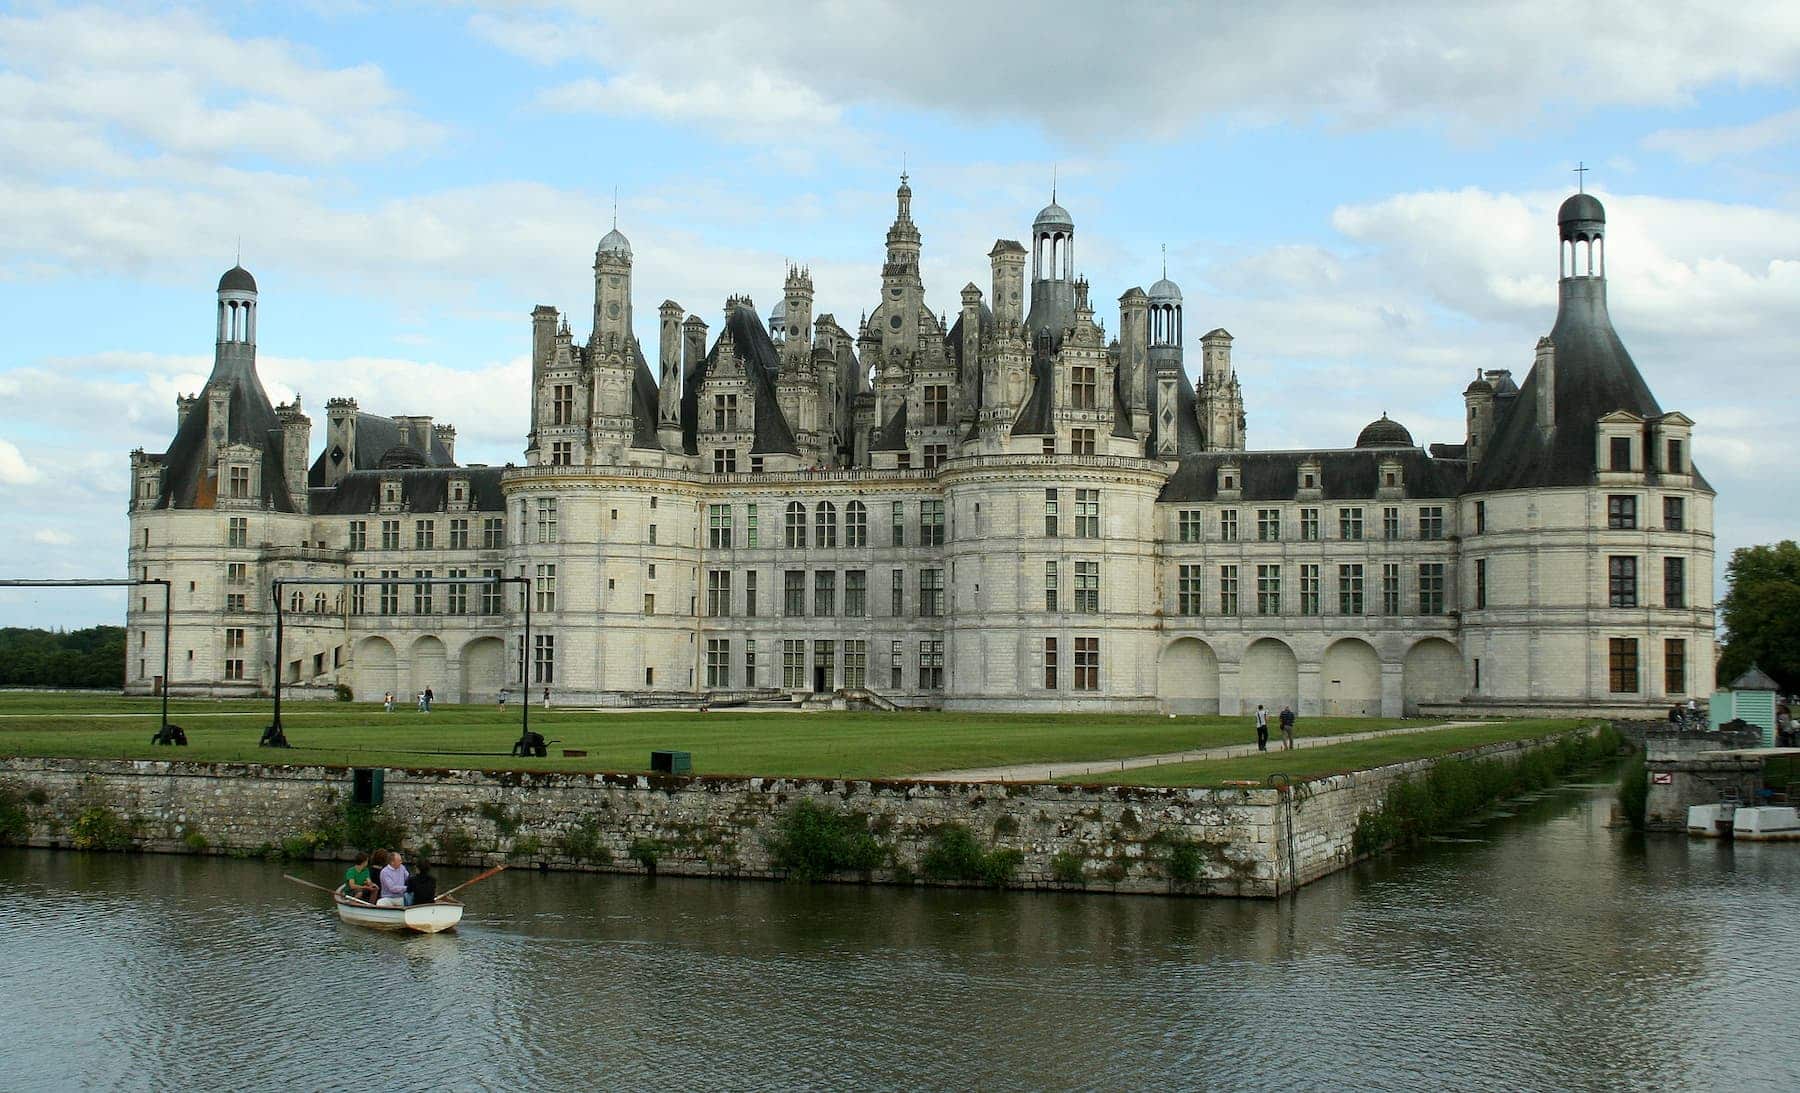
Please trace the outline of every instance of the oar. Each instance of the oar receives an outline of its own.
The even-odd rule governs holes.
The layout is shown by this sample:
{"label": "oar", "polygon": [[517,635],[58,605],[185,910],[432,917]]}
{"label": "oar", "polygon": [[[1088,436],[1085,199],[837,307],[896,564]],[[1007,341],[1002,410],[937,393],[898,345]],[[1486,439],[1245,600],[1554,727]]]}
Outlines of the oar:
{"label": "oar", "polygon": [[[283,874],[284,878],[301,885],[318,890],[332,896],[336,896],[336,891],[288,874]],[[346,900],[364,906],[374,906],[359,898],[346,895]]]}
{"label": "oar", "polygon": [[507,865],[503,864],[491,868],[479,874],[473,878],[437,896],[438,901],[444,900],[456,892],[473,885],[494,875],[506,869]]}

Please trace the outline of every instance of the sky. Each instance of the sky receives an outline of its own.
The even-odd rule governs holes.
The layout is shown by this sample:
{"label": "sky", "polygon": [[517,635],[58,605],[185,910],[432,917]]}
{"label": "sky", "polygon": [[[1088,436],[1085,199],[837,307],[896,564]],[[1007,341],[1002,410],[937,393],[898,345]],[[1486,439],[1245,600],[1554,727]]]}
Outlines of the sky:
{"label": "sky", "polygon": [[[1495,4],[1301,2],[976,5],[923,0],[772,6],[738,4],[241,2],[221,6],[0,4],[0,511],[0,576],[123,576],[130,449],[165,450],[174,432],[176,394],[198,392],[211,365],[216,279],[239,255],[260,283],[259,373],[274,400],[301,395],[322,446],[325,398],[352,395],[365,410],[455,423],[461,462],[521,462],[528,412],[529,313],[539,303],[565,309],[584,338],[591,309],[593,247],[615,220],[632,242],[639,337],[654,345],[656,304],[672,298],[716,327],[728,294],[749,294],[766,314],[789,261],[811,265],[819,310],[848,326],[878,302],[879,268],[901,166],[910,174],[929,305],[954,313],[962,284],[989,284],[987,253],[996,238],[1022,239],[1052,189],[1076,222],[1075,257],[1110,328],[1120,293],[1168,274],[1183,290],[1191,372],[1201,332],[1229,329],[1253,448],[1349,446],[1360,427],[1385,411],[1423,443],[1462,441],[1462,390],[1477,368],[1510,368],[1521,381],[1556,312],[1556,206],[1583,180],[1608,208],[1608,289],[1615,324],[1662,406],[1695,418],[1694,460],[1720,493],[1715,527],[1721,567],[1731,548],[1795,536],[1796,330],[1800,316],[1800,26],[1791,0],[1710,5],[1649,0],[1519,0]],[[114,593],[0,591],[0,624],[76,626],[123,619]]]}

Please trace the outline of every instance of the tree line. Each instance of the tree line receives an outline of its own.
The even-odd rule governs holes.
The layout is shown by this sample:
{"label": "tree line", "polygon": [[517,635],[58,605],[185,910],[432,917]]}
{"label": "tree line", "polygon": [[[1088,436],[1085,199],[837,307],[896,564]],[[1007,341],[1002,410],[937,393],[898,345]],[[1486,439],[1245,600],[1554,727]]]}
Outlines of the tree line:
{"label": "tree line", "polygon": [[1729,587],[1719,606],[1724,635],[1718,667],[1718,684],[1725,687],[1754,664],[1777,681],[1785,695],[1800,692],[1800,545],[1789,539],[1774,544],[1735,549],[1724,574]]}
{"label": "tree line", "polygon": [[0,686],[24,686],[123,689],[127,630],[117,626],[98,626],[69,631],[13,627],[0,628]]}

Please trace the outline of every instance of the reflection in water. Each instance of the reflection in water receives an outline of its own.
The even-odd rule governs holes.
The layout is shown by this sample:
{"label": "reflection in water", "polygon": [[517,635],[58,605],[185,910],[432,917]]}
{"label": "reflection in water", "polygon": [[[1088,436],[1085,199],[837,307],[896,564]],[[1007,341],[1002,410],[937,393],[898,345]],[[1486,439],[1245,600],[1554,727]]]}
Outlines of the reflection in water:
{"label": "reflection in water", "polygon": [[512,874],[471,890],[471,913],[458,935],[398,937],[341,926],[325,905],[262,862],[0,851],[0,1027],[13,1031],[0,1060],[0,1089],[115,1087],[574,1089],[647,1082],[726,1088],[840,1084],[885,1087],[1219,1086],[1445,1088],[1800,1087],[1800,994],[1778,973],[1800,962],[1800,847],[1638,839],[1604,828],[1608,791],[1578,788],[1553,793],[1466,837],[1339,874],[1280,904]]}

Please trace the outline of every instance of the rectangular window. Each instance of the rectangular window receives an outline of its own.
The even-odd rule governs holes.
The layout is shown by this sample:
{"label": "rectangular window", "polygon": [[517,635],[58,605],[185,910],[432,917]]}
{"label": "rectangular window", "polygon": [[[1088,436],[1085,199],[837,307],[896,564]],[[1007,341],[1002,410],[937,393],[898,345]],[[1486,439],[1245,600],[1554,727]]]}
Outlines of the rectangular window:
{"label": "rectangular window", "polygon": [[1045,562],[1045,611],[1050,612],[1055,612],[1059,610],[1059,580],[1058,563],[1053,560]]}
{"label": "rectangular window", "polygon": [[1082,365],[1073,367],[1070,371],[1071,409],[1095,409],[1097,405],[1097,370],[1094,366]]}
{"label": "rectangular window", "polygon": [[738,400],[735,394],[715,394],[714,399],[714,432],[734,432],[738,430]]}
{"label": "rectangular window", "polygon": [[452,518],[449,524],[450,533],[449,548],[455,550],[465,550],[469,548],[470,542],[470,526],[468,518]]}
{"label": "rectangular window", "polygon": [[1321,613],[1320,565],[1316,564],[1300,564],[1300,615],[1315,616]]}
{"label": "rectangular window", "polygon": [[434,548],[435,536],[435,524],[433,520],[422,519],[415,522],[415,549],[425,550]]}
{"label": "rectangular window", "polygon": [[1075,594],[1074,608],[1077,613],[1097,614],[1100,609],[1100,578],[1098,561],[1075,561],[1074,566]]}
{"label": "rectangular window", "polygon": [[802,639],[783,639],[782,647],[783,688],[789,690],[809,690],[809,682],[806,677],[806,642]]}
{"label": "rectangular window", "polygon": [[[241,613],[247,611],[247,599],[245,594],[239,593],[237,594],[228,594],[226,598],[226,612]],[[141,606],[141,610],[147,610],[147,607]]]}
{"label": "rectangular window", "polygon": [[1220,512],[1219,524],[1221,541],[1230,542],[1238,541],[1238,511],[1234,509],[1225,509]]}
{"label": "rectangular window", "polygon": [[942,614],[944,589],[943,570],[936,568],[927,568],[920,571],[919,613],[921,617],[935,617]]}
{"label": "rectangular window", "polygon": [[1257,537],[1259,541],[1279,541],[1281,537],[1281,513],[1279,509],[1259,509],[1257,515]]}
{"label": "rectangular window", "polygon": [[230,680],[244,680],[245,661],[241,659],[230,659],[225,662],[225,679]]}
{"label": "rectangular window", "polygon": [[1219,566],[1220,614],[1233,617],[1239,613],[1239,590],[1238,565],[1228,564]]}
{"label": "rectangular window", "polygon": [[1071,432],[1071,454],[1078,455],[1095,455],[1097,446],[1096,431],[1090,428],[1073,428]]}
{"label": "rectangular window", "polygon": [[484,549],[498,549],[505,546],[504,520],[500,517],[483,518],[483,534],[482,545]]}
{"label": "rectangular window", "polygon": [[[413,599],[412,614],[417,615],[429,615],[434,613],[433,596],[434,585],[416,583],[413,587]],[[415,579],[428,579],[433,577],[433,572],[429,570],[415,570],[414,575]]]}
{"label": "rectangular window", "polygon": [[552,441],[551,464],[555,466],[570,466],[573,462],[573,443],[566,441]]}
{"label": "rectangular window", "polygon": [[[399,614],[399,583],[384,583],[379,586],[379,613],[384,616],[390,616]],[[400,570],[382,570],[379,576],[384,579],[397,579],[400,575]]]}
{"label": "rectangular window", "polygon": [[944,518],[944,502],[940,500],[926,500],[920,502],[920,544],[926,546],[943,546],[945,533]]}
{"label": "rectangular window", "polygon": [[752,569],[746,571],[744,575],[744,616],[749,617],[756,617],[759,611],[758,598],[758,571]]}
{"label": "rectangular window", "polygon": [[1444,538],[1444,527],[1443,508],[1439,506],[1425,506],[1418,509],[1419,538],[1426,540],[1437,540]]}
{"label": "rectangular window", "polygon": [[1046,637],[1044,641],[1044,685],[1046,689],[1056,690],[1058,686],[1058,642],[1056,637]]}
{"label": "rectangular window", "polygon": [[555,682],[555,636],[546,634],[534,634],[533,639],[533,682],[540,684],[550,684]]}
{"label": "rectangular window", "polygon": [[805,615],[805,572],[800,570],[786,570],[784,574],[783,597],[783,615],[787,617],[797,617]]}
{"label": "rectangular window", "polygon": [[1683,473],[1682,443],[1680,439],[1672,438],[1667,440],[1665,472],[1671,474]]}
{"label": "rectangular window", "polygon": [[836,572],[829,570],[815,571],[814,581],[813,615],[818,616],[834,616],[836,612]]}
{"label": "rectangular window", "polygon": [[807,547],[807,519],[805,505],[794,500],[786,505],[784,521],[784,542],[787,549],[801,549]]}
{"label": "rectangular window", "polygon": [[831,640],[814,640],[813,647],[815,678],[813,688],[818,691],[828,691],[834,688],[836,684],[835,642]]}
{"label": "rectangular window", "polygon": [[558,518],[556,498],[539,498],[536,505],[537,543],[555,543],[557,539],[557,526]]}
{"label": "rectangular window", "polygon": [[1058,535],[1058,521],[1059,491],[1055,489],[1046,489],[1044,500],[1044,533],[1046,537],[1054,537]]}
{"label": "rectangular window", "polygon": [[923,446],[923,469],[932,470],[941,466],[947,459],[947,445],[940,443],[928,443]]}
{"label": "rectangular window", "polygon": [[1664,639],[1664,660],[1665,692],[1670,695],[1682,695],[1687,691],[1686,644],[1685,639]]}
{"label": "rectangular window", "polygon": [[1350,508],[1346,507],[1339,510],[1340,533],[1340,539],[1347,540],[1361,540],[1363,536],[1363,511],[1360,507]]}
{"label": "rectangular window", "polygon": [[1423,615],[1441,615],[1444,611],[1444,563],[1421,563],[1419,567],[1418,584],[1418,612]]}
{"label": "rectangular window", "polygon": [[1203,513],[1199,510],[1179,510],[1178,515],[1178,537],[1180,542],[1200,542],[1203,538]]}
{"label": "rectangular window", "polygon": [[815,545],[822,548],[829,547],[834,549],[837,545],[837,533],[836,506],[830,502],[821,502],[815,506]]}
{"label": "rectangular window", "polygon": [[1680,531],[1684,530],[1685,521],[1684,498],[1671,496],[1663,498],[1663,515],[1664,529],[1670,531]]}
{"label": "rectangular window", "polygon": [[1258,564],[1257,569],[1257,602],[1259,615],[1272,616],[1281,614],[1281,573],[1279,564]]}
{"label": "rectangular window", "polygon": [[229,469],[229,497],[237,499],[245,499],[249,497],[250,489],[250,472],[248,467],[234,466]]}
{"label": "rectangular window", "polygon": [[919,642],[919,688],[930,690],[941,690],[944,686],[944,657],[942,640],[925,640]]}
{"label": "rectangular window", "polygon": [[[453,615],[468,615],[468,585],[448,585],[446,589],[446,613]],[[448,577],[462,579],[468,578],[469,574],[467,569],[452,569],[446,572]]]}
{"label": "rectangular window", "polygon": [[1361,616],[1364,612],[1364,583],[1363,566],[1359,564],[1340,564],[1339,568],[1339,614],[1347,616]]}
{"label": "rectangular window", "polygon": [[1401,536],[1401,529],[1400,512],[1397,507],[1387,506],[1382,509],[1383,537],[1387,540],[1398,540]]}
{"label": "rectangular window", "polygon": [[1100,537],[1100,491],[1096,489],[1076,489],[1076,524],[1075,533],[1077,537],[1096,538]]}
{"label": "rectangular window", "polygon": [[382,520],[381,525],[381,550],[400,550],[400,522],[396,520]]}
{"label": "rectangular window", "polygon": [[1475,501],[1474,506],[1474,532],[1479,533],[1485,533],[1486,527],[1486,514],[1485,501]]}
{"label": "rectangular window", "polygon": [[1631,447],[1631,439],[1627,437],[1611,437],[1610,442],[1610,470],[1618,472],[1628,471],[1632,470]]}
{"label": "rectangular window", "polygon": [[949,402],[949,388],[945,385],[925,385],[923,393],[924,424],[928,426],[946,425],[950,423]]}
{"label": "rectangular window", "polygon": [[854,639],[844,641],[844,687],[848,689],[864,689],[867,684],[867,640]]}
{"label": "rectangular window", "polygon": [[759,544],[758,521],[758,506],[754,502],[746,505],[746,547],[752,549],[758,548]]}
{"label": "rectangular window", "polygon": [[552,425],[559,426],[573,424],[573,385],[557,384],[552,387]]}
{"label": "rectangular window", "polygon": [[1385,563],[1382,567],[1382,614],[1390,616],[1399,615],[1401,611],[1401,584],[1400,565],[1396,563]]}
{"label": "rectangular window", "polygon": [[1318,541],[1320,537],[1320,509],[1311,507],[1305,507],[1300,510],[1300,538],[1304,541]]}
{"label": "rectangular window", "polygon": [[1633,556],[1609,556],[1609,606],[1630,608],[1638,606],[1637,581],[1637,558]]}
{"label": "rectangular window", "polygon": [[241,585],[247,583],[247,563],[227,563],[227,583],[234,585]]}
{"label": "rectangular window", "polygon": [[241,628],[228,628],[225,632],[225,645],[228,650],[235,649],[241,649],[245,647],[245,630]]}
{"label": "rectangular window", "polygon": [[1475,569],[1474,608],[1484,610],[1487,606],[1487,563],[1485,559],[1477,559],[1474,564]]}
{"label": "rectangular window", "polygon": [[757,642],[753,639],[746,639],[744,646],[744,686],[752,688],[757,687]]}
{"label": "rectangular window", "polygon": [[1608,528],[1613,529],[1635,529],[1637,525],[1637,498],[1633,495],[1609,495],[1608,500]]}
{"label": "rectangular window", "polygon": [[845,525],[845,546],[853,548],[868,546],[868,509],[862,501],[852,501],[847,505]]}
{"label": "rectangular window", "polygon": [[646,616],[653,616],[655,613],[655,597],[654,593],[645,593],[643,597],[643,609],[642,613]]}
{"label": "rectangular window", "polygon": [[1685,559],[1681,557],[1664,557],[1664,607],[1671,609],[1681,609],[1686,607],[1685,582]]}
{"label": "rectangular window", "polygon": [[867,615],[867,573],[863,570],[847,570],[845,574],[844,597],[843,608],[846,617],[863,617]]}
{"label": "rectangular window", "polygon": [[708,508],[708,521],[709,547],[713,549],[730,549],[732,545],[732,506],[725,504],[710,504]]}
{"label": "rectangular window", "polygon": [[730,644],[729,639],[708,639],[706,645],[706,660],[705,678],[707,688],[729,688],[731,671]]}
{"label": "rectangular window", "polygon": [[482,569],[481,576],[495,582],[480,586],[479,610],[484,615],[500,614],[502,601],[502,587],[497,581],[501,574],[499,569]]}
{"label": "rectangular window", "polygon": [[538,564],[536,568],[534,588],[535,593],[534,610],[539,612],[554,611],[556,600],[556,566],[552,564]]}
{"label": "rectangular window", "polygon": [[1099,637],[1076,637],[1075,641],[1073,688],[1078,691],[1097,691],[1099,687]]}
{"label": "rectangular window", "polygon": [[729,617],[732,613],[732,599],[731,574],[730,570],[709,569],[707,573],[706,614],[710,617]]}
{"label": "rectangular window", "polygon": [[735,473],[737,468],[736,448],[715,448],[713,452],[713,474],[726,474]]}
{"label": "rectangular window", "polygon": [[891,507],[892,546],[900,547],[905,545],[904,525],[905,521],[905,514],[904,501],[893,501]]}
{"label": "rectangular window", "polygon": [[359,520],[349,522],[347,550],[355,551],[367,550],[367,522]]}
{"label": "rectangular window", "polygon": [[904,570],[894,568],[891,575],[891,616],[898,617],[904,615]]}
{"label": "rectangular window", "polygon": [[1204,613],[1204,567],[1197,564],[1183,564],[1178,566],[1177,607],[1178,614],[1185,616],[1196,616]]}
{"label": "rectangular window", "polygon": [[228,524],[228,547],[246,547],[248,543],[248,519],[241,517],[231,517]]}
{"label": "rectangular window", "polygon": [[903,643],[900,639],[891,640],[890,655],[890,668],[891,684],[896,690],[904,687],[903,674]]}
{"label": "rectangular window", "polygon": [[1638,673],[1638,640],[1633,638],[1611,638],[1609,642],[1609,687],[1611,692],[1623,694],[1635,693],[1639,690]]}

